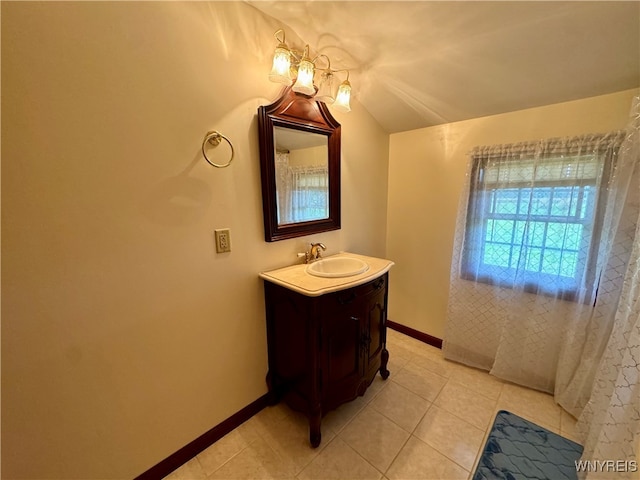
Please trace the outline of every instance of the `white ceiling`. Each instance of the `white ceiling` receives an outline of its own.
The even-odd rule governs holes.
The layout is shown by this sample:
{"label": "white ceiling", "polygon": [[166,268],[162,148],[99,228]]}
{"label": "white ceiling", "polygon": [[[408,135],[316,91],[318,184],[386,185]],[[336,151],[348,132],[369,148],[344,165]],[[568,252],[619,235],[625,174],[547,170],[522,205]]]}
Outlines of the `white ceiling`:
{"label": "white ceiling", "polygon": [[250,4],[279,21],[286,32],[290,46],[301,50],[304,45],[290,42],[296,35],[310,46],[315,53],[324,53],[331,57],[333,68],[349,68],[354,95],[388,132],[397,132],[604,94],[640,86],[640,1],[619,2],[475,1],[380,1],[374,2],[352,1],[333,2],[321,1],[257,1]]}

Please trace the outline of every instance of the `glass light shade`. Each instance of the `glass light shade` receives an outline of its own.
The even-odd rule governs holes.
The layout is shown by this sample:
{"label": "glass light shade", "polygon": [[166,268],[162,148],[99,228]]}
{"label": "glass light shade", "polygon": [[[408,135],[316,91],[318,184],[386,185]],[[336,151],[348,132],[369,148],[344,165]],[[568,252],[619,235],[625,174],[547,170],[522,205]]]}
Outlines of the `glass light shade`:
{"label": "glass light shade", "polygon": [[317,101],[321,101],[327,104],[332,104],[335,100],[333,89],[333,83],[334,75],[329,71],[327,71],[322,74],[318,92],[315,98]]}
{"label": "glass light shade", "polygon": [[285,46],[281,45],[276,48],[274,53],[272,69],[269,75],[269,79],[274,82],[290,85],[292,82],[290,71],[291,64],[290,59],[290,52]]}
{"label": "glass light shade", "polygon": [[299,63],[297,79],[292,88],[293,91],[296,92],[311,96],[316,93],[313,83],[314,67],[313,63],[304,59]]}
{"label": "glass light shade", "polygon": [[350,104],[351,86],[348,81],[344,81],[340,86],[337,93],[335,102],[333,103],[333,107],[337,110],[345,113],[350,111]]}

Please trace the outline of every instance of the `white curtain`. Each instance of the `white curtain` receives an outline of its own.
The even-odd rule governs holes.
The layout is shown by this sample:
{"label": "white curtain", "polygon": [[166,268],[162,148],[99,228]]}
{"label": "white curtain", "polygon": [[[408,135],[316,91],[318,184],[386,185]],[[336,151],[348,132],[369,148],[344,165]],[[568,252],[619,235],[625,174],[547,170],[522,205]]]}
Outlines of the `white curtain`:
{"label": "white curtain", "polygon": [[[629,181],[628,198],[623,201],[624,207],[622,218],[615,237],[630,237],[634,239],[629,261],[625,271],[621,294],[604,353],[597,369],[590,397],[579,419],[578,429],[584,440],[583,461],[599,462],[607,467],[581,473],[582,478],[610,478],[623,479],[640,478],[640,381],[640,97],[636,97],[628,135],[621,149],[620,158],[620,173]],[[605,463],[612,460],[622,462],[614,465]],[[635,230],[630,219],[635,216]]]}
{"label": "white curtain", "polygon": [[472,153],[465,199],[461,201],[453,256],[448,314],[443,351],[447,358],[483,368],[502,378],[548,392],[553,392],[564,336],[570,325],[567,319],[587,317],[596,293],[595,281],[605,263],[604,253],[597,247],[602,224],[607,181],[611,178],[622,134],[617,133],[477,148]]}
{"label": "white curtain", "polygon": [[290,166],[289,161],[289,152],[276,152],[275,160],[276,170],[277,208],[279,224],[287,224],[307,221],[311,220],[328,218],[328,166],[310,165],[302,165]]}
{"label": "white curtain", "polygon": [[452,264],[450,297],[443,349],[446,358],[489,370],[492,374],[523,385],[554,394],[557,402],[580,420],[586,438],[584,459],[635,460],[640,414],[638,322],[640,287],[638,268],[640,173],[638,153],[638,105],[637,98],[629,127],[626,132],[480,148],[472,151],[466,189],[460,204]]}

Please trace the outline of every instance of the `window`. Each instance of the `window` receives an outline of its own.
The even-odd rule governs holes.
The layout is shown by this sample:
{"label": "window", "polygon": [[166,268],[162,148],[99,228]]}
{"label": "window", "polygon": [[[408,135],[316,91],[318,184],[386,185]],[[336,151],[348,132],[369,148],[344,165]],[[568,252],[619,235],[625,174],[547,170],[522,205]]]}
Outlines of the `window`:
{"label": "window", "polygon": [[604,196],[602,187],[608,179],[613,157],[618,148],[606,148],[599,142],[590,137],[589,141],[572,142],[552,140],[540,145],[524,144],[476,149],[472,154],[473,163],[462,266],[462,277],[480,282],[522,288],[527,291],[557,295],[570,300],[590,292],[594,289],[594,252],[599,236],[599,226],[604,210]]}
{"label": "window", "polygon": [[289,165],[289,151],[283,152],[278,151],[275,158],[276,186],[277,194],[276,198],[277,220],[279,225],[310,221],[329,218],[329,182],[327,165]]}
{"label": "window", "polygon": [[291,220],[294,222],[328,218],[328,168],[315,166],[314,167],[290,168],[291,182]]}

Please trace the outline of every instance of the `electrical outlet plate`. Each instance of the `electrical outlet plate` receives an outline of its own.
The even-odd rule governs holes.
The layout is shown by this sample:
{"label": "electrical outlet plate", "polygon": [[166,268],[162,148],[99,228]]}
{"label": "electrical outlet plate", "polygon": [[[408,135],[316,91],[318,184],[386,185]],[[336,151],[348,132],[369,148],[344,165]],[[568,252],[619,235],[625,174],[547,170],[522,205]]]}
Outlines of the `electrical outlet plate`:
{"label": "electrical outlet plate", "polygon": [[230,229],[218,229],[214,231],[215,235],[216,251],[218,253],[225,253],[231,251],[231,246]]}

